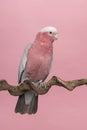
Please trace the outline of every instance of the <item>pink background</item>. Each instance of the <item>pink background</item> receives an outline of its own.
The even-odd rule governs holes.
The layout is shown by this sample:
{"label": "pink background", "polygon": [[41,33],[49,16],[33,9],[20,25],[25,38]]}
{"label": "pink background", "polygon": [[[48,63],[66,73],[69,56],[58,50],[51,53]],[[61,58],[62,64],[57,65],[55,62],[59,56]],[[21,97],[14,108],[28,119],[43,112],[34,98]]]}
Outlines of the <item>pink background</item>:
{"label": "pink background", "polygon": [[[16,85],[17,83],[17,77],[18,67],[23,50],[27,43],[31,42],[35,37],[36,33],[43,27],[49,25],[55,26],[58,30],[59,34],[59,39],[54,44],[54,61],[52,69],[48,79],[53,75],[57,75],[65,80],[81,78],[87,78],[87,0],[30,0],[0,0],[0,79],[6,79],[10,83]],[[27,130],[43,130],[47,129],[52,130],[87,130],[87,86],[78,87],[74,91],[70,92],[63,88],[55,86],[45,95],[39,97],[39,108],[37,114],[33,115],[26,115],[14,114],[14,108],[18,97],[10,96],[8,92],[3,92],[5,91],[0,92],[0,130],[18,130],[18,129],[22,130],[26,129]]]}

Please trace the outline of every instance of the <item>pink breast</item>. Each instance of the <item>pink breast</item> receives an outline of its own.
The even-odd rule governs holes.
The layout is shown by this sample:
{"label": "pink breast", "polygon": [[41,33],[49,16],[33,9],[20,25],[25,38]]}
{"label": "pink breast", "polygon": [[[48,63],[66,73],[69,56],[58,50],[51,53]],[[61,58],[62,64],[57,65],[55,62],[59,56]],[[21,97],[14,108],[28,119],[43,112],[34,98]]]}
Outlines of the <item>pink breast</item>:
{"label": "pink breast", "polygon": [[36,53],[33,51],[34,52],[31,51],[28,53],[27,60],[26,69],[25,67],[26,71],[30,74],[29,75],[30,80],[35,82],[41,80],[45,79],[45,78],[49,73],[50,67],[52,62],[52,53],[50,54],[51,53],[44,54],[46,55],[41,55],[41,53]]}

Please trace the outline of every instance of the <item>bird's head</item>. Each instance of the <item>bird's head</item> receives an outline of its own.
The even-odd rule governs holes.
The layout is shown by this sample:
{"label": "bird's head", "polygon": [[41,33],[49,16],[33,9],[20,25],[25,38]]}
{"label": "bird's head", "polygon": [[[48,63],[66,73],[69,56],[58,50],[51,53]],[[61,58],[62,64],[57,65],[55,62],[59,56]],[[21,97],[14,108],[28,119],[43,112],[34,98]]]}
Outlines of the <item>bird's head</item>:
{"label": "bird's head", "polygon": [[41,39],[42,41],[46,40],[50,40],[52,43],[53,41],[58,39],[58,33],[56,28],[51,26],[48,26],[43,28],[38,32],[37,38]]}

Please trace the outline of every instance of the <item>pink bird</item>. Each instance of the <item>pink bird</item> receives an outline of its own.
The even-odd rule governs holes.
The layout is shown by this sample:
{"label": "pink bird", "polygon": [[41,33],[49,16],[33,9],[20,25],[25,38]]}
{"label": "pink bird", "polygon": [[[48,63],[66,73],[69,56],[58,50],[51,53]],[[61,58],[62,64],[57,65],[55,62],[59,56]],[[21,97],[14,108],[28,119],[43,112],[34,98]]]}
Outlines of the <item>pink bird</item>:
{"label": "pink bird", "polygon": [[[53,42],[58,39],[57,29],[54,27],[49,26],[40,30],[37,34],[35,39],[33,43],[28,45],[25,49],[23,54],[19,68],[18,79],[19,83],[21,83],[25,80],[28,79],[32,82],[30,83],[36,85],[34,84],[44,83],[44,81],[47,77],[49,73],[51,66],[53,58]],[[25,92],[23,95],[19,96],[16,106],[15,110],[16,114],[18,112],[22,114],[28,113],[29,114],[33,114],[37,112],[38,104],[38,94],[33,90],[32,90]]]}

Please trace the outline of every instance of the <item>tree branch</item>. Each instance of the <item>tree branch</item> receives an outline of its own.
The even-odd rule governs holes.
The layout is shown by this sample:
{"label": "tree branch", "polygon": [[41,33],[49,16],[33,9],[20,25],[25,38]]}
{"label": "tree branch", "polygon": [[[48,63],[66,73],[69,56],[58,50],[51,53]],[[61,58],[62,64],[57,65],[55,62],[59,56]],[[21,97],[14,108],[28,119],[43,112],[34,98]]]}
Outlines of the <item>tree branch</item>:
{"label": "tree branch", "polygon": [[42,84],[36,85],[38,86],[34,85],[31,85],[30,81],[28,80],[24,81],[22,84],[15,86],[8,84],[9,83],[5,80],[0,80],[0,91],[4,90],[8,90],[8,91],[11,95],[16,96],[22,95],[25,91],[30,90],[32,89],[36,91],[39,95],[46,94],[53,85],[54,87],[54,85],[63,87],[70,91],[71,91],[75,88],[82,85],[87,85],[87,79],[79,79],[75,80],[65,81],[55,76],[54,76],[47,82],[45,82],[44,87]]}

